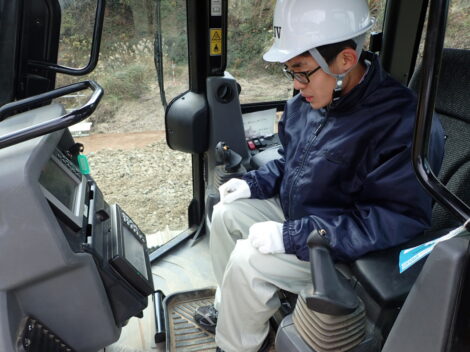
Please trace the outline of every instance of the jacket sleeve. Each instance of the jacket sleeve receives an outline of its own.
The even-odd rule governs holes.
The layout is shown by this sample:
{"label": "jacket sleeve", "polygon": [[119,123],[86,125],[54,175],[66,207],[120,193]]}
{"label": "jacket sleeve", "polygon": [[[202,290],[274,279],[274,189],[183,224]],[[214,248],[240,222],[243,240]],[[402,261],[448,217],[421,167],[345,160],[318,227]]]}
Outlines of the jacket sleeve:
{"label": "jacket sleeve", "polygon": [[[427,195],[415,177],[411,164],[411,145],[397,152],[367,174],[364,180],[362,189],[354,205],[348,209],[343,209],[328,217],[321,217],[314,214],[299,219],[286,221],[283,226],[283,236],[286,253],[296,254],[300,260],[310,260],[306,241],[310,233],[314,230],[325,230],[334,260],[345,261],[353,260],[368,252],[394,246],[411,239],[429,227],[430,223],[432,202],[431,197]],[[437,154],[442,155],[443,145],[437,147]]]}
{"label": "jacket sleeve", "polygon": [[285,120],[288,114],[287,112],[288,106],[286,103],[284,114],[278,125],[278,135],[281,142],[282,146],[278,151],[281,156],[279,159],[271,160],[257,170],[254,170],[247,173],[242,177],[249,185],[251,193],[251,198],[260,199],[265,199],[273,197],[278,194],[279,194],[280,186],[284,173],[285,162],[284,153],[284,128]]}
{"label": "jacket sleeve", "polygon": [[284,173],[284,169],[285,161],[282,148],[278,150],[281,155],[281,159],[272,160],[257,170],[251,171],[246,174],[242,177],[249,185],[251,193],[251,198],[260,199],[265,199],[270,198],[279,193],[280,184]]}

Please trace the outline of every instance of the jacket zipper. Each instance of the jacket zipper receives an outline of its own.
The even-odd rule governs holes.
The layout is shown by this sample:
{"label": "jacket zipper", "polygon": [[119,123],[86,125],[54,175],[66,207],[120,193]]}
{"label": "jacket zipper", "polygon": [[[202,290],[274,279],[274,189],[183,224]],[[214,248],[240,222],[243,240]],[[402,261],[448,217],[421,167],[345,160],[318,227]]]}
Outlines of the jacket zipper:
{"label": "jacket zipper", "polygon": [[305,153],[301,163],[297,170],[293,180],[292,185],[289,192],[289,198],[288,217],[291,218],[291,213],[292,213],[291,209],[292,205],[292,193],[294,188],[296,184],[300,173],[304,166],[306,159],[308,156],[310,152],[311,147],[313,146],[314,142],[323,128],[326,124],[328,117],[328,115],[329,109],[327,109],[324,119],[320,122],[319,126],[316,129],[313,134],[313,137],[307,147],[307,149]]}

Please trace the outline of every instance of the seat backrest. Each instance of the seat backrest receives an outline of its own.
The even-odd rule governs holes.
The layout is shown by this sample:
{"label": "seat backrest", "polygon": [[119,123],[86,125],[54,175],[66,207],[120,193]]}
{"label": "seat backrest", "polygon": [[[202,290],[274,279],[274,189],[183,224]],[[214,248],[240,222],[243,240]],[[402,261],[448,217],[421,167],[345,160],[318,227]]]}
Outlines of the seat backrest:
{"label": "seat backrest", "polygon": [[[446,137],[445,154],[442,166],[438,177],[447,187],[452,192],[467,204],[470,204],[470,159],[470,72],[470,50],[456,49],[444,49],[442,57],[435,107],[435,111],[441,122],[445,132]],[[435,204],[432,215],[432,231],[459,226],[460,224],[456,218],[439,204]],[[416,91],[418,90],[423,67],[419,67],[411,79],[409,86]]]}
{"label": "seat backrest", "polygon": [[[455,194],[465,202],[470,204],[470,173],[470,73],[470,50],[445,49],[443,53],[435,110],[443,126],[446,136],[445,156],[439,175],[440,180]],[[439,205],[435,204],[433,209],[431,230],[409,242],[397,247],[370,253],[355,261],[352,265],[352,271],[358,280],[372,297],[378,302],[381,307],[395,307],[401,305],[419,274],[425,261],[420,262],[400,275],[397,264],[398,256],[401,249],[409,248],[446,234],[450,228],[460,225],[455,217]],[[411,88],[417,90],[422,72],[421,66],[415,73],[410,83]]]}

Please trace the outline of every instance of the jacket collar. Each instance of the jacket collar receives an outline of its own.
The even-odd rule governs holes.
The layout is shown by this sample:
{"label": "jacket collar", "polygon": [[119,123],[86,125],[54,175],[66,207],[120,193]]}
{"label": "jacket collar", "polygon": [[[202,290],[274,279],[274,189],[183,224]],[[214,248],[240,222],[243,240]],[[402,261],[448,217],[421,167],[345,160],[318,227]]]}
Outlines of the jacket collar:
{"label": "jacket collar", "polygon": [[349,93],[330,105],[328,110],[337,114],[343,112],[350,112],[359,108],[361,101],[367,97],[370,94],[376,90],[376,89],[387,76],[386,72],[382,68],[379,61],[378,55],[372,53],[372,52],[364,51],[361,56],[361,61],[365,60],[370,62],[370,65],[366,74],[362,81],[353,88]]}

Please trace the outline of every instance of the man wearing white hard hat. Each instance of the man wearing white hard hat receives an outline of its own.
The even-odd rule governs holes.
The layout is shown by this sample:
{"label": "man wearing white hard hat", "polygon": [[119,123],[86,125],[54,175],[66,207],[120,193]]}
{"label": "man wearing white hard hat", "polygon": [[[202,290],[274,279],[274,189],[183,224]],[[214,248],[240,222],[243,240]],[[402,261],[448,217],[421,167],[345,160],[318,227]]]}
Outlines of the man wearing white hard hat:
{"label": "man wearing white hard hat", "polygon": [[[195,319],[203,327],[215,333],[219,349],[227,352],[263,350],[269,330],[269,319],[280,307],[278,289],[298,293],[311,282],[307,237],[316,229],[328,241],[334,260],[348,262],[371,251],[394,246],[407,241],[426,230],[430,225],[432,201],[419,184],[414,174],[411,159],[411,145],[417,98],[411,91],[392,78],[382,69],[377,56],[362,50],[365,36],[373,23],[365,0],[277,0],[274,18],[274,44],[264,56],[265,61],[284,63],[283,71],[293,82],[298,94],[287,102],[283,117],[279,124],[279,136],[284,151],[281,159],[271,161],[258,170],[249,172],[240,179],[233,179],[220,187],[221,202],[215,207],[212,219],[210,244],[214,273],[218,283],[214,306],[202,307],[195,312]],[[444,135],[437,120],[433,128],[430,146],[430,159],[435,172],[439,170],[443,155]]]}

